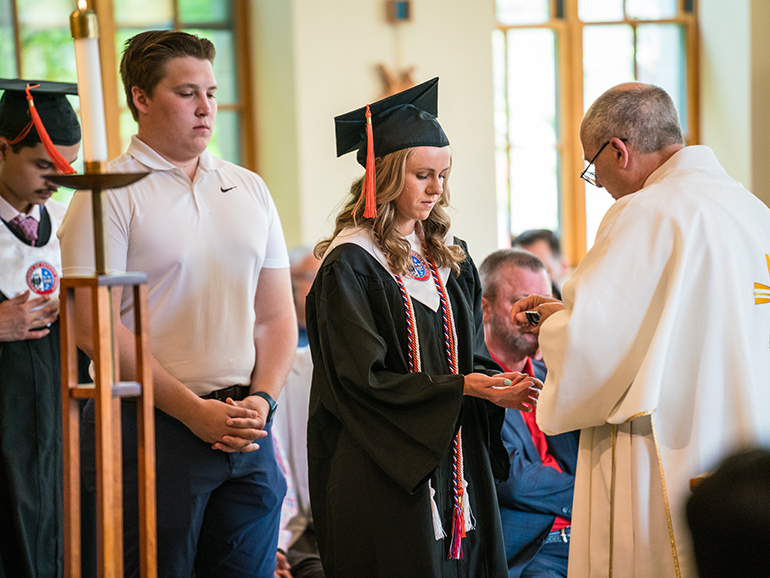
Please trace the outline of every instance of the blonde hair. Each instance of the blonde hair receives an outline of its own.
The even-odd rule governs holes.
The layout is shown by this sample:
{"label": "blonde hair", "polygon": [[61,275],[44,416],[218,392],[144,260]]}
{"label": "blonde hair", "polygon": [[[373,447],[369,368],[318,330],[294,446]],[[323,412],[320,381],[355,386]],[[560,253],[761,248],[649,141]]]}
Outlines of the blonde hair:
{"label": "blonde hair", "polygon": [[[363,218],[364,202],[359,200],[364,178],[360,178],[351,185],[349,197],[342,210],[337,216],[334,231],[331,237],[324,239],[317,244],[314,251],[316,257],[321,258],[338,234],[347,227],[358,227],[367,232],[374,243],[379,243],[387,258],[389,266],[394,273],[405,274],[408,269],[411,248],[409,242],[400,235],[396,229],[397,211],[395,205],[395,201],[404,189],[406,169],[406,163],[415,148],[406,148],[375,159],[377,216],[373,219]],[[451,221],[444,207],[449,206],[448,172],[443,187],[443,193],[431,211],[427,219],[419,223],[422,230],[427,248],[437,267],[449,267],[458,275],[460,270],[459,264],[466,258],[465,252],[458,245],[445,245],[444,240],[450,228]],[[379,235],[379,241],[375,236],[374,231],[375,227]]]}

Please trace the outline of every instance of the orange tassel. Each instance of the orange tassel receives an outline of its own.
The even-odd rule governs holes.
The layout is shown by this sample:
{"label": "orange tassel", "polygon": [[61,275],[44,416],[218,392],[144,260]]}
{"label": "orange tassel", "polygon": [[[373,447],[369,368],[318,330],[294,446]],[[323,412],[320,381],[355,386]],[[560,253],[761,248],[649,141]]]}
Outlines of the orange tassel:
{"label": "orange tassel", "polygon": [[366,111],[366,119],[367,147],[366,170],[362,193],[365,199],[364,218],[376,218],[376,196],[375,181],[376,183],[373,132],[370,107],[367,104]]}
{"label": "orange tassel", "polygon": [[13,145],[18,143],[24,140],[34,125],[34,123],[31,119],[29,122],[16,138],[12,140],[8,140],[8,145]]}
{"label": "orange tassel", "polygon": [[36,88],[41,85],[30,86],[28,83],[26,90],[27,98],[29,104],[30,112],[32,119],[42,143],[49,155],[56,169],[62,174],[75,174],[76,170],[63,158],[51,140],[43,124],[35,107],[33,98],[30,92],[31,89]]}

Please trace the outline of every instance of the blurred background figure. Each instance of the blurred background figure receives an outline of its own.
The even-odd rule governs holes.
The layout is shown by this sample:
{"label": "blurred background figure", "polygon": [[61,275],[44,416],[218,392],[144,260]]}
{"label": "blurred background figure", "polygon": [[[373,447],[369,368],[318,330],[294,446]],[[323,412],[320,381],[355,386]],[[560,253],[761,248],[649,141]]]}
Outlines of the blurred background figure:
{"label": "blurred background figure", "polygon": [[751,576],[767,576],[770,571],[770,550],[767,546],[767,539],[770,534],[770,450],[763,448],[744,450],[725,459],[714,473],[700,482],[687,503],[686,511],[688,524],[691,530],[697,567],[701,578],[741,578]]}
{"label": "blurred background figure", "polygon": [[[543,576],[566,578],[567,574],[573,495],[579,436],[579,431],[547,437],[536,424],[536,406],[529,413],[507,408],[501,436],[510,460],[510,475],[508,480],[496,485],[508,567],[508,578],[531,578]],[[531,253],[522,249],[503,249],[490,254],[479,267],[482,289],[482,301],[485,341],[491,355],[505,372],[515,371],[532,375],[543,382],[547,377],[544,363],[533,358],[538,349],[538,338],[531,332],[512,323],[509,313],[514,302],[529,295],[551,296],[551,284],[544,263]]]}
{"label": "blurred background figure", "polygon": [[307,346],[307,335],[305,313],[305,301],[306,297],[309,292],[320,265],[319,261],[313,254],[313,250],[309,247],[301,246],[293,249],[289,254],[292,289],[297,317],[299,332],[299,346]]}
{"label": "blurred background figure", "polygon": [[551,281],[553,297],[561,300],[561,288],[567,276],[569,264],[566,258],[561,254],[560,240],[556,233],[548,229],[531,229],[523,232],[511,240],[512,248],[519,248],[527,250],[534,254],[544,263]]}
{"label": "blurred background figure", "polygon": [[305,312],[305,299],[311,287],[320,264],[309,247],[300,246],[289,252],[292,291],[297,317],[299,338],[295,358],[282,392],[274,418],[273,432],[282,444],[286,456],[287,478],[293,481],[296,511],[284,522],[282,517],[281,530],[290,533],[286,557],[294,578],[324,577],[317,545],[310,506],[308,483],[307,446],[307,427],[312,368],[310,349],[308,345]]}

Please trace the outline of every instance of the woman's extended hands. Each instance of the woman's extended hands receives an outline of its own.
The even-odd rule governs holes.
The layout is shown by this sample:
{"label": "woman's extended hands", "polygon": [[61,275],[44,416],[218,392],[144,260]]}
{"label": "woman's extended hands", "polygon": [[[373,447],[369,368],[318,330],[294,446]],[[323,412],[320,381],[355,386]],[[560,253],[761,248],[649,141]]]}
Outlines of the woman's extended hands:
{"label": "woman's extended hands", "polygon": [[469,374],[465,376],[464,387],[464,394],[485,399],[499,406],[529,412],[535,407],[543,385],[541,381],[527,375],[516,372],[511,372],[489,376],[478,373]]}

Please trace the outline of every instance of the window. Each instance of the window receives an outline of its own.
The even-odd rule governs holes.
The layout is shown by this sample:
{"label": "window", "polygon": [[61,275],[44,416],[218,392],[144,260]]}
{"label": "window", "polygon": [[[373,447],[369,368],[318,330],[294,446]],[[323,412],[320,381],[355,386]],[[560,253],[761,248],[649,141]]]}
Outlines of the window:
{"label": "window", "polygon": [[592,242],[599,224],[612,199],[605,191],[586,184],[577,177],[584,167],[578,129],[585,110],[607,88],[632,79],[662,86],[672,97],[679,112],[688,145],[697,142],[696,65],[696,36],[693,0],[496,0],[497,27],[493,34],[497,186],[499,214],[505,237],[532,228],[547,228],[560,231],[566,255],[576,265]]}
{"label": "window", "polygon": [[[239,92],[236,56],[238,52],[234,23],[234,13],[235,3],[228,0],[114,0],[114,12],[116,55],[121,55],[126,40],[143,31],[153,29],[172,29],[181,30],[212,40],[218,52],[214,62],[214,72],[218,84],[217,97],[218,109],[215,132],[212,137],[210,150],[215,155],[238,164],[242,161],[240,153],[242,102]],[[118,97],[120,104],[120,132],[124,150],[131,136],[135,131],[135,123],[126,105],[123,87],[118,78]]]}
{"label": "window", "polygon": [[[0,0],[0,78],[24,78],[38,80],[46,80],[77,81],[74,48],[69,28],[69,15],[72,11],[72,3],[66,0],[38,0],[34,2],[26,2],[18,0]],[[77,97],[68,97],[77,112],[79,105]],[[75,169],[82,173],[82,158],[78,157]]]}
{"label": "window", "polygon": [[[246,3],[230,0],[88,0],[88,6],[96,11],[99,19],[101,64],[105,91],[105,102],[110,157],[115,156],[125,149],[136,126],[126,106],[124,92],[117,73],[120,58],[125,40],[142,31],[152,29],[173,29],[187,31],[212,40],[217,50],[214,69],[218,84],[217,98],[218,114],[210,149],[216,156],[254,169],[252,131],[240,130],[252,121],[246,118],[251,108],[246,104],[250,80],[246,32],[247,21]],[[76,4],[73,0],[0,0],[0,77],[77,82],[74,49],[68,19]],[[114,37],[114,47],[104,47],[105,40]],[[73,108],[79,109],[78,98],[72,97]],[[75,169],[82,173],[82,158]],[[69,196],[65,192],[60,199],[67,200]]]}

